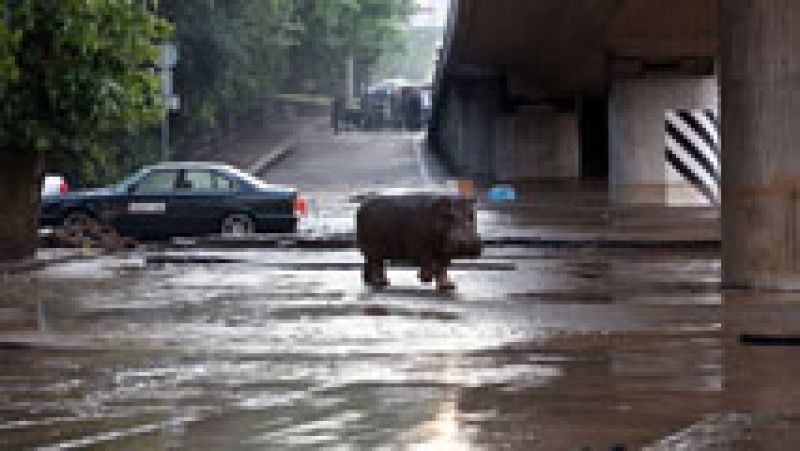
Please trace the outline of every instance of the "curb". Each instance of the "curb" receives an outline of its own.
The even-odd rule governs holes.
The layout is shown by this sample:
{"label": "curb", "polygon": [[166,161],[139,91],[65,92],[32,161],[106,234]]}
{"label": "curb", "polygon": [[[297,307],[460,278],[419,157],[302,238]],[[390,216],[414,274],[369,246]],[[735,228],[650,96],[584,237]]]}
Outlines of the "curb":
{"label": "curb", "polygon": [[293,139],[281,145],[266,154],[261,158],[246,171],[249,173],[255,175],[259,174],[272,167],[280,161],[292,151],[293,151],[297,142]]}
{"label": "curb", "polygon": [[[707,250],[716,251],[720,249],[722,243],[718,240],[616,240],[594,239],[548,239],[517,237],[500,237],[482,239],[483,246],[489,248],[518,247],[548,249],[622,249],[645,250],[651,249],[692,250]],[[165,247],[174,249],[197,248],[224,249],[241,249],[245,248],[260,249],[357,249],[357,244],[355,238],[352,234],[343,234],[322,238],[266,237],[259,237],[235,239],[225,238],[203,238],[182,243],[170,243]]]}
{"label": "curb", "polygon": [[302,127],[293,135],[289,137],[261,157],[247,169],[247,172],[254,175],[257,175],[267,170],[279,162],[295,149],[297,145],[299,137],[304,135],[319,125],[321,120],[309,122]]}
{"label": "curb", "polygon": [[[216,237],[182,238],[159,242],[151,242],[150,246],[157,249],[171,249],[175,250],[196,249],[315,249],[323,250],[358,249],[356,238],[354,233],[340,233],[321,237],[300,237],[289,235],[266,235],[231,238]],[[686,250],[720,251],[722,241],[714,239],[665,240],[582,238],[571,239],[524,237],[488,237],[482,239],[483,247],[491,248],[517,247],[539,249],[581,249]],[[26,262],[0,263],[0,273],[15,271],[17,267],[44,265],[51,263],[59,263],[96,257],[101,254],[77,254],[45,260],[39,259],[32,259]],[[43,245],[41,249],[54,248]]]}
{"label": "curb", "polygon": [[50,265],[61,264],[84,260],[90,260],[102,256],[102,252],[95,252],[88,254],[77,252],[72,254],[51,258],[31,258],[20,261],[0,263],[0,276],[15,275],[40,270],[45,268]]}

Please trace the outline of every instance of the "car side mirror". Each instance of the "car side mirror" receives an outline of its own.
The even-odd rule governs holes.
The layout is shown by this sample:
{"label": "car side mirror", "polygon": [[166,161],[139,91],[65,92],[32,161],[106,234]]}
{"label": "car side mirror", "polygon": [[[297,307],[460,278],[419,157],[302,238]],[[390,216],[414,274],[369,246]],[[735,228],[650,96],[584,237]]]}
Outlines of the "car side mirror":
{"label": "car side mirror", "polygon": [[130,194],[134,194],[137,188],[137,184],[133,184],[129,186],[128,186],[126,190],[127,193]]}

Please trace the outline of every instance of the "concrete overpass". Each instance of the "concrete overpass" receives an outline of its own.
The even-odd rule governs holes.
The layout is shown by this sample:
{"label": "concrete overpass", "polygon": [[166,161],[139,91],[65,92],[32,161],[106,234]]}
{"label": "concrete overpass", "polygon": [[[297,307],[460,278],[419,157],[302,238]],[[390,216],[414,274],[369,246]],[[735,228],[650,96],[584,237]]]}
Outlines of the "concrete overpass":
{"label": "concrete overpass", "polygon": [[435,108],[429,136],[434,147],[464,176],[497,181],[597,178],[608,180],[610,201],[617,204],[722,205],[723,229],[723,278],[726,286],[800,289],[800,177],[800,158],[794,143],[800,143],[800,128],[795,123],[800,111],[800,2],[785,0],[452,0],[448,31],[437,74]]}

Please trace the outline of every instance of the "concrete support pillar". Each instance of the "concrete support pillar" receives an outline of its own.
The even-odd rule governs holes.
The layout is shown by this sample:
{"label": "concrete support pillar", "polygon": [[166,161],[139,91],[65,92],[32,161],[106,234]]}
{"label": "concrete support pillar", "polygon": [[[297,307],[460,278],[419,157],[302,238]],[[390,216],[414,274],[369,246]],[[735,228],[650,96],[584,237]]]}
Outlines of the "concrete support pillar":
{"label": "concrete support pillar", "polygon": [[456,172],[459,176],[468,176],[470,171],[471,154],[473,150],[470,141],[471,129],[473,125],[470,121],[472,110],[471,102],[465,89],[461,88],[456,90],[457,105],[455,109],[457,121],[457,136],[453,159]]}
{"label": "concrete support pillar", "polygon": [[458,175],[486,181],[493,180],[508,181],[539,178],[556,179],[576,179],[580,177],[580,134],[578,114],[572,111],[560,111],[552,107],[540,107],[522,108],[516,113],[504,112],[501,108],[498,86],[490,82],[472,82],[450,87],[443,107],[441,125],[438,135],[439,149]]}
{"label": "concrete support pillar", "polygon": [[437,138],[437,147],[441,156],[446,162],[450,166],[457,171],[459,164],[458,159],[460,155],[458,151],[460,146],[461,132],[461,113],[462,103],[457,90],[452,87],[446,92],[440,116],[440,123]]}
{"label": "concrete support pillar", "polygon": [[567,113],[556,113],[554,120],[554,130],[555,164],[555,174],[561,178],[579,179],[581,174],[580,159],[580,136],[579,117],[577,113],[569,112]]}
{"label": "concrete support pillar", "polygon": [[494,139],[494,118],[498,113],[496,93],[487,86],[473,86],[466,92],[462,123],[463,127],[462,149],[465,161],[464,168],[464,174],[470,177],[481,180],[490,180],[494,175],[493,143]]}
{"label": "concrete support pillar", "polygon": [[495,90],[480,83],[467,83],[460,85],[454,85],[449,88],[441,116],[442,121],[438,145],[443,156],[453,168],[458,176],[487,180],[493,178],[495,172],[493,154],[494,150],[495,118],[498,114],[498,99]]}
{"label": "concrete support pillar", "polygon": [[667,183],[665,167],[665,115],[668,110],[683,109],[718,109],[718,90],[716,78],[710,77],[671,76],[634,79],[618,79],[613,81],[609,101],[609,172],[611,202],[619,204],[665,204],[667,199]]}
{"label": "concrete support pillar", "polygon": [[515,178],[517,168],[514,156],[515,150],[514,134],[515,126],[515,117],[508,114],[501,114],[494,118],[494,128],[495,132],[493,146],[494,150],[493,155],[494,159],[495,179],[502,181],[509,181]]}
{"label": "concrete support pillar", "polygon": [[800,3],[795,0],[721,0],[721,53],[723,170],[722,183],[722,235],[723,283],[729,287],[800,289],[800,133]]}

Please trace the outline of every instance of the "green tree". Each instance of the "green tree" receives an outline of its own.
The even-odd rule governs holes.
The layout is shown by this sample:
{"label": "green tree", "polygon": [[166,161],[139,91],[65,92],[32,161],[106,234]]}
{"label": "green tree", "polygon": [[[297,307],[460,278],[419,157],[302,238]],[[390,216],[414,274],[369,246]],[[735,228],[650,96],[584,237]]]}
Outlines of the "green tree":
{"label": "green tree", "polygon": [[156,40],[166,38],[171,26],[153,13],[154,4],[149,0],[17,0],[8,2],[7,27],[0,29],[0,75],[5,82],[0,97],[0,215],[0,259],[14,259],[31,255],[36,248],[40,183],[45,155],[79,160],[103,154],[102,142],[105,135],[118,129],[134,130],[159,121],[163,110],[159,102],[158,80],[153,68],[157,53]]}
{"label": "green tree", "polygon": [[295,82],[295,89],[302,89],[308,86],[318,92],[333,95],[341,95],[346,61],[350,56],[357,61],[362,77],[378,60],[381,55],[387,52],[405,52],[404,43],[407,35],[404,29],[408,18],[414,9],[414,0],[299,0],[297,12],[298,21],[303,27],[300,46],[293,61],[292,78]]}
{"label": "green tree", "polygon": [[342,91],[346,57],[352,56],[364,67],[368,67],[387,49],[404,49],[398,43],[402,35],[402,27],[412,9],[412,0],[193,0],[161,0],[158,11],[176,26],[175,38],[180,50],[180,57],[175,73],[175,88],[181,99],[181,111],[172,117],[173,143],[177,148],[190,148],[206,144],[213,138],[229,135],[240,127],[244,119],[264,106],[273,95],[281,92],[339,95]]}
{"label": "green tree", "polygon": [[[172,145],[178,152],[208,146],[224,149],[225,141],[247,126],[250,119],[263,118],[263,109],[276,93],[338,95],[342,93],[346,57],[352,56],[358,61],[356,77],[362,80],[379,55],[388,52],[396,54],[404,51],[404,25],[411,10],[411,0],[159,0],[157,14],[174,24],[175,30],[171,38],[177,43],[180,55],[174,74],[175,90],[181,99],[181,110],[170,116]],[[158,130],[146,129],[134,133],[117,131],[106,133],[90,147],[83,147],[80,152],[56,152],[48,154],[47,165],[51,170],[76,176],[82,184],[101,184],[159,158]]]}
{"label": "green tree", "polygon": [[428,82],[432,80],[435,67],[436,54],[443,38],[443,27],[419,27],[407,32],[402,44],[402,51],[387,51],[383,53],[373,68],[373,78],[383,79],[388,78],[402,78],[419,82]]}
{"label": "green tree", "polygon": [[174,118],[175,134],[179,145],[206,136],[234,128],[238,118],[251,108],[263,102],[278,89],[277,85],[287,68],[288,51],[293,41],[292,33],[298,28],[293,17],[295,0],[228,0],[224,1],[200,0],[188,2],[184,0],[162,0],[160,7],[161,13],[176,25],[175,37],[180,51],[180,58],[175,73],[176,89],[182,100],[182,111]]}
{"label": "green tree", "polygon": [[4,91],[7,86],[8,82],[17,78],[19,74],[14,55],[19,36],[10,29],[4,21],[0,21],[0,94]]}

